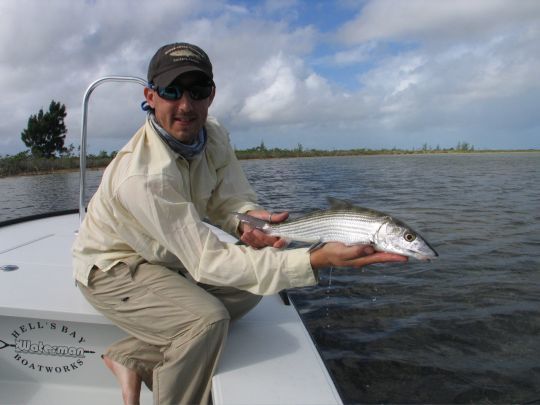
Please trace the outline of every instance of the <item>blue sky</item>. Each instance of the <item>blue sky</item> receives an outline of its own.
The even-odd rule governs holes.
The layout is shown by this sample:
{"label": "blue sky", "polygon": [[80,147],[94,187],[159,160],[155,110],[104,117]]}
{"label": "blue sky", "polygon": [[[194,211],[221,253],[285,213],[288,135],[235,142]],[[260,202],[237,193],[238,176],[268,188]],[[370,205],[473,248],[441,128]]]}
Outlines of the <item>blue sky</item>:
{"label": "blue sky", "polygon": [[[0,155],[13,154],[26,149],[19,136],[30,115],[47,108],[52,99],[66,104],[68,133],[66,144],[79,144],[81,101],[85,89],[93,80],[106,75],[132,75],[145,78],[149,59],[158,47],[166,43],[185,41],[197,44],[205,49],[213,61],[218,94],[210,110],[229,130],[232,144],[240,149],[259,145],[262,140],[269,147],[296,147],[328,149],[383,148],[452,147],[463,141],[480,148],[540,148],[540,119],[537,111],[540,104],[540,0],[339,0],[333,1],[301,0],[238,1],[222,0],[89,1],[75,0],[3,0],[0,4],[0,80],[4,95],[0,104],[3,118],[0,122]],[[146,118],[138,106],[142,100],[142,87],[117,84],[95,90],[90,108],[89,145],[91,152],[118,150]]]}

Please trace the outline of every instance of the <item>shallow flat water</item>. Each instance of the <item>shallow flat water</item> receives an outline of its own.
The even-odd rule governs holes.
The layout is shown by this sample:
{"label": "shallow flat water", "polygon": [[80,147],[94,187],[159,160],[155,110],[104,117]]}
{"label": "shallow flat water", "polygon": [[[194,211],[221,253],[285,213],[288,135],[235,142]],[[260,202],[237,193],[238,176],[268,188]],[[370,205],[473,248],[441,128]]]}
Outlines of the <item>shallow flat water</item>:
{"label": "shallow flat water", "polygon": [[[243,166],[263,205],[275,211],[288,210],[294,216],[327,206],[326,196],[347,199],[360,205],[384,211],[405,221],[424,236],[439,252],[441,258],[430,263],[412,261],[408,263],[371,266],[362,270],[333,269],[330,283],[330,269],[321,272],[320,286],[290,291],[333,376],[344,401],[348,403],[530,403],[540,400],[540,194],[540,153],[429,155],[286,159],[242,161]],[[78,208],[78,173],[0,179],[0,220],[51,211]],[[102,172],[88,171],[89,196],[97,187]]]}
{"label": "shallow flat water", "polygon": [[328,271],[323,272],[319,287],[295,290],[292,294],[332,373],[345,402],[352,403],[506,403],[540,401],[540,190],[540,154],[478,154],[459,155],[386,156],[245,162],[244,167],[264,204],[276,210],[291,208],[294,215],[325,206],[326,195],[352,200],[360,205],[385,211],[402,219],[426,237],[439,253],[441,258],[429,264],[412,260],[407,264],[377,265],[362,270],[334,269],[330,287]]}

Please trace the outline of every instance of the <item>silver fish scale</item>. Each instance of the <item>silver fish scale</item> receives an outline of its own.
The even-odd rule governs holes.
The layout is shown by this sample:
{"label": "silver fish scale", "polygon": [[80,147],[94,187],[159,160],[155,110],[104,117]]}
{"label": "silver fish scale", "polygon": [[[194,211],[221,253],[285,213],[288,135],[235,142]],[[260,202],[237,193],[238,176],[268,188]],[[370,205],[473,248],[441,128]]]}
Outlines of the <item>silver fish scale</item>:
{"label": "silver fish scale", "polygon": [[373,241],[373,236],[383,223],[388,217],[381,216],[369,211],[365,213],[352,210],[342,210],[336,211],[329,210],[314,213],[301,218],[284,223],[270,226],[269,234],[295,240],[306,242],[315,242],[319,241],[324,242],[335,241],[347,244],[364,243],[369,243]]}

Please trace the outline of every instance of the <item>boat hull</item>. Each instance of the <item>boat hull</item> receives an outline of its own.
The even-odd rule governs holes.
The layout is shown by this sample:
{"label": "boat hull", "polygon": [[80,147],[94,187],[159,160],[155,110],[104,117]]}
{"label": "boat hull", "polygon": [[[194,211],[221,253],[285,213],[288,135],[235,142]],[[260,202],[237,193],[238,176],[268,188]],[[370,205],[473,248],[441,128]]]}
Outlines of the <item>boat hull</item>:
{"label": "boat hull", "polygon": [[[42,218],[0,227],[0,268],[15,269],[11,271],[0,271],[0,404],[7,404],[96,404],[119,404],[121,393],[114,377],[103,364],[100,356],[110,344],[127,335],[87,303],[71,277],[71,248],[78,225],[78,216],[73,214]],[[213,379],[213,404],[341,404],[339,395],[296,309],[292,305],[286,306],[276,295],[263,298],[260,304],[243,318],[232,324],[230,334],[217,372]],[[152,404],[152,393],[144,386],[140,397],[142,404]],[[223,241],[233,243],[237,240],[215,228],[211,227]]]}

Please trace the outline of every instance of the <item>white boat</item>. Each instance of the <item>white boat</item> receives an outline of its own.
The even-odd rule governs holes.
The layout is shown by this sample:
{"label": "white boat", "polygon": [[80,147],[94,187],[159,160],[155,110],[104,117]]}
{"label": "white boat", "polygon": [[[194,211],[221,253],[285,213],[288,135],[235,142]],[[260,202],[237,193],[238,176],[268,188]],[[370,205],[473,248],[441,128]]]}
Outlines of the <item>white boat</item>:
{"label": "white boat", "polygon": [[[88,100],[94,88],[105,82],[134,82],[145,85],[145,81],[137,78],[113,76],[98,80],[90,86],[84,96],[81,141],[81,185],[79,210],[29,217],[0,223],[0,404],[117,404],[121,402],[121,393],[114,377],[104,365],[100,357],[107,345],[126,335],[87,303],[76,287],[72,277],[71,246],[85,211],[86,119]],[[286,305],[279,295],[264,297],[258,306],[242,319],[232,324],[226,346],[217,372],[212,381],[212,395],[214,404],[342,404],[334,384],[294,305]],[[235,243],[236,239],[220,230],[209,225],[224,242]],[[152,404],[152,393],[143,387],[141,403]]]}

